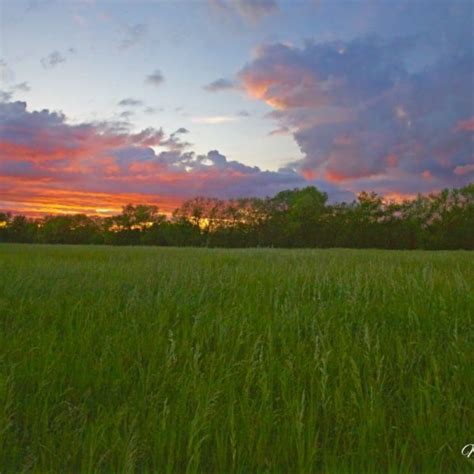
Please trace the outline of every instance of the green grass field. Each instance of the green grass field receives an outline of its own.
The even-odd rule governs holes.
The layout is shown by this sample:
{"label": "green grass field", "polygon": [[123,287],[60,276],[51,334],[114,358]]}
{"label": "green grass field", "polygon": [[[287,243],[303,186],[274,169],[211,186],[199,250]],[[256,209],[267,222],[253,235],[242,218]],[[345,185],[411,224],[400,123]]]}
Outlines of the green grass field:
{"label": "green grass field", "polygon": [[218,472],[298,472],[473,472],[474,462],[461,455],[462,446],[474,442],[473,373],[474,254],[467,252],[407,252],[362,250],[233,250],[0,245],[0,472]]}

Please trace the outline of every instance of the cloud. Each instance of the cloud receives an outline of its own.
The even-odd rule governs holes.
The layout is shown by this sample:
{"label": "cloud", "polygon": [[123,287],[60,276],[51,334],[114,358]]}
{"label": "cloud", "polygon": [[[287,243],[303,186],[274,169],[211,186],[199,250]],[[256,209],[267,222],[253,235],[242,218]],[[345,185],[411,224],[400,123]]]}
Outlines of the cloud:
{"label": "cloud", "polygon": [[119,44],[119,49],[123,50],[127,50],[132,48],[136,46],[143,41],[146,37],[148,33],[148,25],[141,23],[131,25],[123,28],[123,37]]}
{"label": "cloud", "polygon": [[231,90],[235,88],[235,83],[232,81],[228,79],[222,78],[220,78],[202,87],[206,90],[210,92],[217,92],[225,90]]}
{"label": "cloud", "polygon": [[1,91],[0,89],[0,102],[7,102],[11,100],[13,95],[12,92],[6,91]]}
{"label": "cloud", "polygon": [[8,66],[8,63],[4,60],[0,60],[0,82],[4,84],[5,83],[12,81],[14,77],[14,73],[12,69]]}
{"label": "cloud", "polygon": [[340,42],[319,44],[306,40],[303,49],[280,43],[260,46],[256,51],[255,59],[240,71],[239,76],[247,92],[253,97],[263,100],[273,107],[280,109],[300,107],[351,107],[361,104],[376,97],[407,76],[401,58],[402,53],[409,48],[411,42],[398,40],[388,41],[370,37],[355,40],[343,47]]}
{"label": "cloud", "polygon": [[290,129],[288,127],[284,126],[283,126],[269,132],[268,135],[271,136],[276,136],[287,135],[291,133]]}
{"label": "cloud", "polygon": [[251,21],[257,21],[268,15],[272,14],[278,11],[278,7],[277,3],[273,0],[238,0],[234,2],[240,14]]}
{"label": "cloud", "polygon": [[124,107],[136,107],[141,106],[143,105],[143,101],[137,99],[131,98],[124,98],[118,102],[118,105]]}
{"label": "cloud", "polygon": [[181,151],[193,145],[189,142],[181,140],[181,136],[189,133],[189,130],[183,127],[181,127],[172,133],[171,133],[168,139],[162,142],[162,146],[166,146],[169,150],[174,151]]}
{"label": "cloud", "polygon": [[163,108],[157,108],[148,106],[144,108],[144,111],[145,113],[150,115],[155,114],[158,112],[164,111],[163,110]]}
{"label": "cloud", "polygon": [[16,94],[14,93],[21,92],[26,93],[31,91],[31,87],[29,86],[28,82],[25,81],[11,86],[8,89],[10,90],[0,90],[0,102],[7,102],[12,100],[12,97]]}
{"label": "cloud", "polygon": [[13,86],[11,90],[25,92],[29,92],[31,91],[31,87],[29,86],[28,82],[24,81]]}
{"label": "cloud", "polygon": [[279,11],[278,5],[275,0],[209,0],[209,3],[214,10],[220,14],[231,16],[239,16],[244,20],[251,23],[256,23],[266,16],[273,14]]}
{"label": "cloud", "polygon": [[[470,35],[458,31],[467,23],[455,23],[443,27],[443,46],[429,51],[430,62],[418,51],[426,52],[436,40],[431,33],[400,35],[390,39],[373,36],[356,38],[352,40],[321,43],[307,41],[300,47],[279,43],[260,45],[250,62],[241,69],[237,76],[247,94],[268,104],[273,110],[268,116],[278,124],[271,134],[292,133],[305,158],[292,164],[303,173],[339,183],[354,191],[369,189],[401,191],[412,194],[424,189],[429,191],[448,186],[462,186],[474,178],[473,171],[469,165],[473,159],[473,137],[474,97],[472,93],[474,55],[472,41],[460,42],[459,38],[465,39]],[[422,66],[416,67],[413,56],[423,59]]]}
{"label": "cloud", "polygon": [[467,119],[459,121],[456,125],[455,129],[456,131],[460,131],[473,132],[474,130],[474,116]]}
{"label": "cloud", "polygon": [[223,115],[221,116],[201,116],[193,117],[192,116],[191,121],[195,123],[213,125],[227,123],[232,122],[237,120],[236,116],[227,115]]}
{"label": "cloud", "polygon": [[120,113],[119,116],[124,119],[127,120],[133,116],[135,114],[134,111],[129,110],[125,110]]}
{"label": "cloud", "polygon": [[241,111],[238,111],[236,115],[239,117],[250,117],[251,115],[248,111],[244,110],[239,110]]}
{"label": "cloud", "polygon": [[157,69],[146,77],[146,83],[156,86],[158,86],[162,83],[164,82],[164,77],[160,70]]}
{"label": "cloud", "polygon": [[469,164],[458,166],[454,169],[454,173],[458,175],[463,175],[474,174],[474,163],[470,163],[472,164]]}
{"label": "cloud", "polygon": [[57,51],[53,51],[47,56],[41,59],[40,62],[44,69],[50,69],[54,68],[60,64],[66,62],[66,56],[61,53],[62,52]]}
{"label": "cloud", "polygon": [[43,7],[46,6],[49,1],[50,0],[29,0],[25,8],[25,13],[28,13],[32,11]]}
{"label": "cloud", "polygon": [[275,171],[266,171],[231,160],[214,149],[202,155],[184,150],[188,145],[180,139],[189,132],[181,127],[168,136],[160,129],[148,128],[136,133],[129,132],[121,123],[113,122],[70,124],[64,114],[47,110],[29,111],[25,102],[0,103],[0,151],[2,158],[0,165],[0,208],[31,213],[60,212],[93,212],[97,209],[117,208],[128,202],[144,202],[158,204],[164,211],[171,211],[185,199],[198,195],[213,196],[223,198],[272,195],[281,190],[315,184],[335,198],[353,196],[341,191],[338,186],[320,181],[306,181],[295,169],[288,168]]}

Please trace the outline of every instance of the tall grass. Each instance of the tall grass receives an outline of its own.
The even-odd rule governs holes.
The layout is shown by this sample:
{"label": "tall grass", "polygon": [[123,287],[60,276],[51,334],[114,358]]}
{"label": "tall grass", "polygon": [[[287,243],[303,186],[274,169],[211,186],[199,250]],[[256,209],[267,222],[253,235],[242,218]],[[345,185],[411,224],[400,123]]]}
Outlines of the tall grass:
{"label": "tall grass", "polygon": [[0,471],[107,472],[247,472],[472,472],[474,464],[460,454],[463,445],[474,442],[473,371],[474,254],[466,252],[402,252],[331,250],[230,250],[38,246],[0,245]]}

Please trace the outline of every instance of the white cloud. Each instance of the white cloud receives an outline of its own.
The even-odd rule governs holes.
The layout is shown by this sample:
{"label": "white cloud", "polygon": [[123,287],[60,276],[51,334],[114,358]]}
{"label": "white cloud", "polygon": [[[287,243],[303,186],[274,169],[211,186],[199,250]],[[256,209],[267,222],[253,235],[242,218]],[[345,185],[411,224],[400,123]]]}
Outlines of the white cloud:
{"label": "white cloud", "polygon": [[227,123],[236,121],[238,118],[234,116],[222,115],[220,116],[202,116],[192,117],[191,120],[193,123],[206,124],[212,125],[219,124]]}

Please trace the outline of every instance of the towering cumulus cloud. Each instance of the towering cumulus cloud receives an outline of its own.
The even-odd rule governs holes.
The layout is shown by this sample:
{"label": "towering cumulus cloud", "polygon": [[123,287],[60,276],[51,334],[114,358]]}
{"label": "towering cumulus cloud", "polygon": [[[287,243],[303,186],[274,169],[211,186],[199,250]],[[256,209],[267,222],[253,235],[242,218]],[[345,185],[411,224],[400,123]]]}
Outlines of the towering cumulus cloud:
{"label": "towering cumulus cloud", "polygon": [[[48,111],[30,112],[24,102],[0,103],[0,179],[0,207],[29,213],[66,211],[91,213],[103,209],[115,210],[127,202],[157,203],[164,211],[170,211],[184,199],[199,195],[226,197],[271,195],[278,191],[308,184],[298,173],[291,169],[265,171],[229,160],[217,151],[210,151],[205,155],[197,155],[190,151],[183,151],[188,145],[179,138],[188,131],[181,127],[167,137],[162,129],[149,128],[137,133],[132,133],[120,123],[85,123],[71,126],[62,114]],[[341,193],[336,186],[314,183],[330,193],[333,198],[351,198],[350,194]]]}
{"label": "towering cumulus cloud", "polygon": [[[409,33],[388,39],[377,36],[356,38],[352,40],[321,43],[306,41],[302,47],[279,43],[260,46],[256,51],[253,60],[242,69],[238,76],[248,94],[267,103],[274,109],[269,115],[277,122],[281,130],[291,130],[305,157],[295,165],[307,176],[318,176],[333,182],[343,182],[345,186],[355,191],[368,188],[384,192],[412,193],[465,184],[473,179],[473,141],[474,102],[472,90],[474,82],[473,38],[463,21],[451,27],[448,21],[442,30],[442,42],[433,38],[434,32]],[[463,9],[445,13],[463,15]]]}

